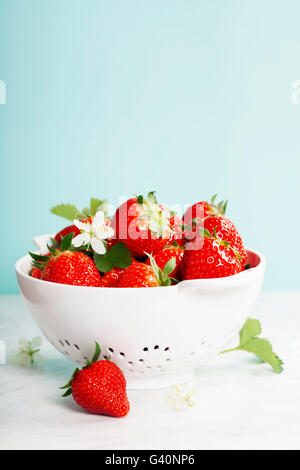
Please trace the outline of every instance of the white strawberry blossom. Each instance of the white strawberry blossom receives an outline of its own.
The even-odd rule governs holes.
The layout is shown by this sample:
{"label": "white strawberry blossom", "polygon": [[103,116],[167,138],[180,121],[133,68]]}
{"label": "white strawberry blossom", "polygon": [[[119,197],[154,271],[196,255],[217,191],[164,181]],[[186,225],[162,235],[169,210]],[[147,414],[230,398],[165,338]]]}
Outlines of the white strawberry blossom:
{"label": "white strawberry blossom", "polygon": [[183,410],[189,407],[193,407],[196,403],[195,402],[195,387],[194,380],[192,380],[172,387],[171,392],[168,399],[170,405],[177,410]]}
{"label": "white strawberry blossom", "polygon": [[37,362],[41,362],[44,360],[42,356],[39,352],[42,344],[42,340],[40,337],[36,337],[29,341],[24,338],[20,338],[18,342],[19,344],[19,350],[16,355],[11,358],[11,361],[19,365],[24,366],[28,366],[33,365]]}
{"label": "white strawberry blossom", "polygon": [[114,234],[114,231],[107,223],[104,212],[98,211],[92,219],[92,223],[88,222],[81,222],[78,220],[73,221],[74,225],[82,232],[72,239],[72,245],[77,248],[86,245],[90,243],[92,248],[96,253],[101,254],[105,254],[106,250],[105,243],[104,245],[103,240],[112,238]]}

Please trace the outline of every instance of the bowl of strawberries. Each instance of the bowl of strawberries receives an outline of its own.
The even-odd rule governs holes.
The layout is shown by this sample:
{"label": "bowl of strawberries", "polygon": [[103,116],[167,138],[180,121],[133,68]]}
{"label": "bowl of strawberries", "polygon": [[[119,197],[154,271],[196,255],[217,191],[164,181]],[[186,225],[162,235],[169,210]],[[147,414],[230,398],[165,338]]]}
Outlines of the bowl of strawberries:
{"label": "bowl of strawberries", "polygon": [[218,354],[230,343],[251,313],[262,284],[265,266],[264,255],[245,248],[241,237],[232,221],[225,216],[226,202],[216,203],[215,196],[210,202],[201,201],[188,208],[182,217],[158,203],[155,192],[151,192],[145,197],[141,195],[129,199],[119,206],[111,218],[106,214],[107,202],[92,198],[89,207],[81,211],[71,204],[61,204],[51,209],[53,213],[73,221],[56,234],[48,234],[33,238],[38,249],[19,259],[15,267],[20,289],[31,313],[44,335],[65,357],[82,366],[92,356],[96,342],[101,345],[101,359],[112,361],[122,370],[131,389],[147,389],[168,386],[183,382],[190,378],[201,363]]}

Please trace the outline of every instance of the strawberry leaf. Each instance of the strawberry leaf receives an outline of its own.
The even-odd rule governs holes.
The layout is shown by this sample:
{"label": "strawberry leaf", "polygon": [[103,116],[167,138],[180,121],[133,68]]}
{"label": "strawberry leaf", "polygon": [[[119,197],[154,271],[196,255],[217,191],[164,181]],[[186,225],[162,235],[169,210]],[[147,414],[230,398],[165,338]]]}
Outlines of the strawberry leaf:
{"label": "strawberry leaf", "polygon": [[78,208],[74,205],[70,204],[60,204],[55,206],[50,209],[50,212],[54,214],[72,221],[77,217],[80,212]]}
{"label": "strawberry leaf", "polygon": [[125,269],[131,265],[132,261],[131,253],[125,244],[120,242],[111,247],[104,255],[100,255],[96,253],[94,255],[94,261],[96,266],[98,270],[105,273],[108,272],[115,267],[121,268]]}
{"label": "strawberry leaf", "polygon": [[101,208],[102,205],[107,204],[107,200],[102,200],[95,198],[91,198],[90,203],[90,216],[94,216],[99,208],[105,213],[107,212]]}
{"label": "strawberry leaf", "polygon": [[277,373],[281,373],[283,370],[283,362],[275,353],[272,348],[271,343],[267,340],[263,338],[258,338],[257,335],[260,335],[262,331],[261,325],[259,321],[255,319],[248,318],[244,325],[240,331],[239,335],[240,339],[240,344],[235,348],[224,351],[223,350],[221,354],[228,352],[239,350],[243,350],[254,354],[264,362],[268,363],[273,369]]}

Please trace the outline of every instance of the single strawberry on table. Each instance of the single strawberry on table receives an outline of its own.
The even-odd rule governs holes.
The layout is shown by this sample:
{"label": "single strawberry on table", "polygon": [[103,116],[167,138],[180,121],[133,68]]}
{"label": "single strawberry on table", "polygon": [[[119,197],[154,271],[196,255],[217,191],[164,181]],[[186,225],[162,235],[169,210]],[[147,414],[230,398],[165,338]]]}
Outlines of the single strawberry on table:
{"label": "single strawberry on table", "polygon": [[124,375],[117,365],[107,360],[98,360],[101,353],[100,346],[96,343],[95,353],[92,361],[87,361],[87,365],[82,370],[76,369],[71,379],[62,389],[66,389],[64,397],[72,394],[73,398],[78,405],[87,411],[94,414],[102,414],[117,417],[123,417],[127,415],[130,409],[130,405],[126,393],[126,381]]}
{"label": "single strawberry on table", "polygon": [[229,242],[218,239],[215,232],[212,234],[205,229],[200,229],[203,235],[193,242],[187,243],[182,263],[182,280],[208,278],[217,278],[230,276],[238,273],[243,270],[239,253],[232,249]]}
{"label": "single strawberry on table", "polygon": [[125,243],[134,257],[140,258],[144,256],[145,252],[154,254],[173,240],[176,233],[180,231],[180,219],[171,211],[158,204],[156,197],[154,192],[150,192],[147,197],[140,196],[129,199],[118,208],[112,222],[112,227],[115,231],[116,239]]}

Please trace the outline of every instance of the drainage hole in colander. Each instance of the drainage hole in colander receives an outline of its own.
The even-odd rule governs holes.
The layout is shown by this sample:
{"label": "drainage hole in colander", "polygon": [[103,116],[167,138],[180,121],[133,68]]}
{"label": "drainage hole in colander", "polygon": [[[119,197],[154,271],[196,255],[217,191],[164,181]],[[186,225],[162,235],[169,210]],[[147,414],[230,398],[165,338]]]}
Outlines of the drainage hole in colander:
{"label": "drainage hole in colander", "polygon": [[146,366],[147,369],[151,369],[151,366]]}
{"label": "drainage hole in colander", "polygon": [[149,351],[148,347],[144,347],[143,350],[145,352]]}
{"label": "drainage hole in colander", "polygon": [[109,357],[105,355],[103,355],[103,357],[105,360],[109,360]]}
{"label": "drainage hole in colander", "polygon": [[64,354],[68,356],[69,356],[69,353],[66,351],[64,351]]}
{"label": "drainage hole in colander", "polygon": [[74,344],[74,347],[78,350],[80,350],[79,346],[76,344]]}
{"label": "drainage hole in colander", "polygon": [[111,348],[108,348],[108,350],[112,355],[114,352],[115,351]]}
{"label": "drainage hole in colander", "polygon": [[170,362],[170,360],[172,359],[168,358],[167,357],[166,362]]}
{"label": "drainage hole in colander", "polygon": [[87,361],[88,361],[88,359],[85,355],[84,360]]}
{"label": "drainage hole in colander", "polygon": [[160,349],[159,348],[159,345],[155,345],[154,348],[156,350]]}
{"label": "drainage hole in colander", "polygon": [[120,351],[120,356],[125,357],[125,353],[121,352]]}
{"label": "drainage hole in colander", "polygon": [[70,345],[69,341],[65,339],[65,344],[66,342],[67,346],[71,346]]}
{"label": "drainage hole in colander", "polygon": [[58,340],[59,343],[63,346],[64,346],[64,344],[62,340]]}
{"label": "drainage hole in colander", "polygon": [[169,347],[165,347],[164,350],[164,351],[168,351],[170,348]]}
{"label": "drainage hole in colander", "polygon": [[139,359],[140,362],[144,362],[144,360],[143,359]]}

